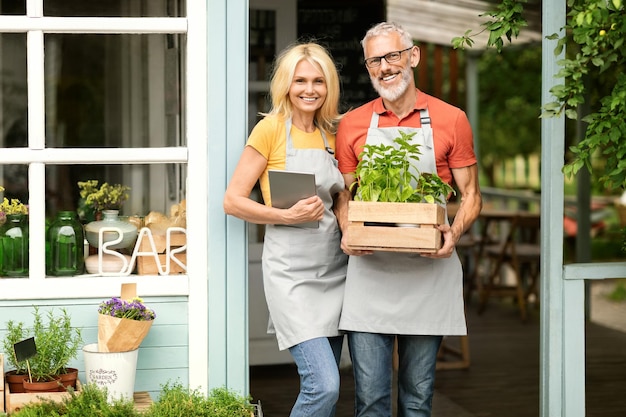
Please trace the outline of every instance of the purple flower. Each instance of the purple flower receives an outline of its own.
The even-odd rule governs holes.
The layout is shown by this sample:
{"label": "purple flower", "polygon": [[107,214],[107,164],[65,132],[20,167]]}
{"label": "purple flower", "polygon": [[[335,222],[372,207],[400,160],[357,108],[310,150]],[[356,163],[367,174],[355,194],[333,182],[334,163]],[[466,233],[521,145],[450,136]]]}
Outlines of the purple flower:
{"label": "purple flower", "polygon": [[156,316],[155,312],[151,309],[145,306],[142,299],[138,297],[136,297],[130,300],[123,300],[117,297],[114,297],[109,300],[101,302],[98,309],[98,313],[115,317],[141,321],[147,321],[154,320]]}

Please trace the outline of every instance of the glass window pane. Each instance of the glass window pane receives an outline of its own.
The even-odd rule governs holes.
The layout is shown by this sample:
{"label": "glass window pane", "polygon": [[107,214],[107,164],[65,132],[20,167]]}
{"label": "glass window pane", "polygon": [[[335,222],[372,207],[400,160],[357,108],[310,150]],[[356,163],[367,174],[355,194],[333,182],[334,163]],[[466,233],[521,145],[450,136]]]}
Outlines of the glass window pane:
{"label": "glass window pane", "polygon": [[28,166],[21,164],[8,164],[6,165],[0,165],[0,186],[4,187],[4,191],[0,193],[0,201],[6,198],[9,203],[14,199],[15,199],[24,204],[28,204],[29,193],[28,190]]}
{"label": "glass window pane", "polygon": [[88,16],[99,17],[185,17],[185,0],[77,0],[44,0],[44,14],[48,16],[59,16],[82,17]]}
{"label": "glass window pane", "polygon": [[269,82],[271,74],[273,60],[277,53],[275,40],[276,36],[276,11],[272,10],[268,10],[250,9],[249,17],[250,21],[249,41],[250,45],[249,50],[249,73],[250,89],[248,105],[248,127],[250,131],[260,119],[259,112],[265,112],[269,111],[271,104],[268,97],[269,87]]}
{"label": "glass window pane", "polygon": [[184,41],[184,35],[153,34],[147,35],[92,35],[50,34],[45,36],[46,106],[46,147],[146,147],[185,146],[182,121],[183,105],[181,90],[183,70],[181,52]]}
{"label": "glass window pane", "polygon": [[0,14],[5,15],[26,15],[26,0],[0,0]]}
{"label": "glass window pane", "polygon": [[[98,191],[100,197],[108,187],[102,187],[105,182],[110,186],[121,185],[129,188],[126,193],[128,197],[119,207],[120,215],[131,216],[147,216],[150,212],[170,218],[172,207],[185,199],[186,164],[152,164],[148,165],[46,165],[46,218],[52,218],[58,211],[65,210],[78,211],[80,219],[83,223],[94,220],[96,208],[86,203],[81,196],[81,190],[85,196],[91,190]],[[115,208],[112,203],[98,208]],[[97,181],[91,185],[86,183]]]}
{"label": "glass window pane", "polygon": [[26,34],[6,34],[0,34],[0,147],[27,147],[26,127],[27,103]]}

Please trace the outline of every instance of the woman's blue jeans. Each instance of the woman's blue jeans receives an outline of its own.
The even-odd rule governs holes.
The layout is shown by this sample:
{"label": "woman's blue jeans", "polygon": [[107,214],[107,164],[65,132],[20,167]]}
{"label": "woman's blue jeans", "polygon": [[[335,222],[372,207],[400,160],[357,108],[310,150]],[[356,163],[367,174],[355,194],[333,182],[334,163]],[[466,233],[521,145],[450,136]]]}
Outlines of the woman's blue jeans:
{"label": "woman's blue jeans", "polygon": [[289,349],[296,363],[300,377],[300,391],[295,404],[291,410],[290,417],[330,417],[334,416],[337,401],[339,397],[340,378],[339,373],[339,364],[343,341],[343,336],[329,338],[323,337],[309,340],[294,346]]}
{"label": "woman's blue jeans", "polygon": [[[349,332],[348,340],[355,381],[355,401],[356,417],[390,417],[392,413],[391,401],[392,379],[392,359],[395,335]],[[398,417],[431,417],[432,402],[437,354],[442,340],[442,336],[398,335],[398,352],[399,356],[398,377]]]}

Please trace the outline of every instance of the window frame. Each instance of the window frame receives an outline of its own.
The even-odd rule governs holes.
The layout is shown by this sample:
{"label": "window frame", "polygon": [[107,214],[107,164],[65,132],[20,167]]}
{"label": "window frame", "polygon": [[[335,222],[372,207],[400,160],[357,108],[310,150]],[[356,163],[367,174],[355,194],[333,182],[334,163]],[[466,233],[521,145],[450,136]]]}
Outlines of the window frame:
{"label": "window frame", "polygon": [[[206,212],[206,186],[202,186],[203,181],[189,180],[193,173],[200,175],[206,171],[201,161],[207,146],[200,139],[194,142],[191,138],[203,138],[197,133],[207,131],[202,115],[207,107],[196,103],[206,103],[206,89],[198,88],[185,92],[187,85],[205,85],[206,41],[202,35],[205,29],[206,5],[188,1],[186,17],[145,17],[137,18],[115,17],[47,17],[43,15],[43,0],[28,0],[27,14],[22,16],[0,15],[0,33],[25,33],[27,37],[28,131],[28,148],[1,148],[0,164],[28,164],[29,186],[29,277],[20,279],[0,277],[0,299],[19,300],[103,297],[118,292],[120,283],[131,279],[139,284],[142,296],[185,296],[190,294],[189,276],[194,269],[206,270],[206,264],[188,261],[188,275],[115,277],[87,275],[61,278],[47,277],[45,271],[45,166],[50,165],[79,164],[155,164],[174,163],[187,164],[187,190],[195,189],[194,203],[203,206],[188,212],[188,220],[193,221],[194,213]],[[185,52],[193,43],[201,53],[184,54],[186,71],[181,96],[187,100],[187,109],[192,101],[194,108],[182,116],[186,118],[187,146],[148,148],[45,148],[44,39],[46,33],[100,34],[187,34]],[[207,239],[198,236],[204,229],[200,227],[188,232],[188,241],[202,242]],[[200,250],[207,246],[205,242],[195,246]],[[207,222],[201,219],[197,223],[201,225]],[[198,155],[194,159],[188,155]]]}

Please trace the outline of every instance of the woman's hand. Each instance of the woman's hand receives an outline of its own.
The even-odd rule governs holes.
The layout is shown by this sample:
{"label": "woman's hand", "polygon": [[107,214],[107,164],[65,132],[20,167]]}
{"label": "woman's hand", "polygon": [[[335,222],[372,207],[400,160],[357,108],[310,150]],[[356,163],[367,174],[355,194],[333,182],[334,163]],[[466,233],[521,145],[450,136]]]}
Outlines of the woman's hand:
{"label": "woman's hand", "polygon": [[314,196],[300,200],[290,208],[285,210],[285,214],[284,216],[285,220],[284,224],[296,224],[314,221],[318,221],[322,220],[324,213],[324,204],[322,200],[319,196]]}

